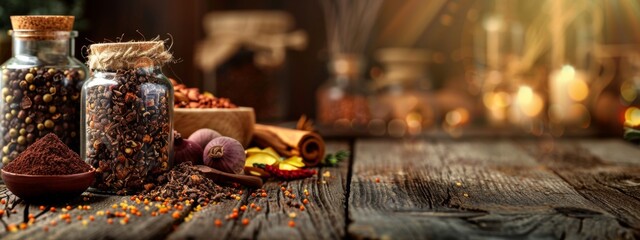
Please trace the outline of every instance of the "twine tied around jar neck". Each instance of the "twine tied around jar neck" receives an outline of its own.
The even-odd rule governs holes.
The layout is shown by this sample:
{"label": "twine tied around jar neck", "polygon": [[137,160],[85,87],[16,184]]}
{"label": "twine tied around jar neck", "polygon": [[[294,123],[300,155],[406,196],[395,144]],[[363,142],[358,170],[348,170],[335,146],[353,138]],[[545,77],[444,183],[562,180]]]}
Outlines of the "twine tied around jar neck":
{"label": "twine tied around jar neck", "polygon": [[144,41],[140,42],[129,42],[109,43],[91,44],[87,64],[91,70],[107,70],[128,69],[143,68],[155,66],[161,66],[173,60],[172,54],[164,49],[164,41]]}
{"label": "twine tied around jar neck", "polygon": [[277,11],[230,11],[228,12],[214,12],[207,15],[203,21],[208,37],[196,47],[195,63],[204,71],[212,71],[243,48],[254,52],[254,62],[256,66],[268,68],[278,67],[283,63],[286,57],[286,48],[300,50],[306,48],[307,38],[306,32],[300,30],[291,32],[287,32],[291,27],[293,20],[288,13]]}

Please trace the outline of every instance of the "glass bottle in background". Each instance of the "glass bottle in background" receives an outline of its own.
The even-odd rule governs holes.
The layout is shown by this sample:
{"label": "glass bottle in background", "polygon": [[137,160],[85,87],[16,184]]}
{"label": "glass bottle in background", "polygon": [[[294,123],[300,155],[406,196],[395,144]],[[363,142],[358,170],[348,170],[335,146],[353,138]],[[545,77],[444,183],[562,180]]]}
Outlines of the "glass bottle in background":
{"label": "glass bottle in background", "polygon": [[363,72],[364,64],[362,55],[350,54],[339,54],[333,56],[328,65],[330,78],[316,91],[317,105],[317,119],[320,124],[326,126],[333,127],[337,130],[344,131],[355,131],[363,129],[368,122],[370,116],[367,98],[367,92],[363,86]]}
{"label": "glass bottle in background", "polygon": [[0,86],[2,90],[2,97],[0,101],[0,113],[2,117],[0,121],[0,144],[2,148],[0,155],[3,165],[8,163],[14,159],[32,143],[49,133],[54,133],[68,146],[77,153],[80,149],[80,91],[88,71],[84,64],[74,57],[74,42],[77,32],[73,31],[74,16],[11,16],[13,29],[10,33],[12,40],[12,57],[0,67],[2,71]]}
{"label": "glass bottle in background", "polygon": [[289,48],[300,50],[306,48],[306,34],[302,30],[290,32],[295,22],[289,13],[278,11],[230,11],[228,12],[213,12],[206,15],[203,22],[207,38],[201,43],[196,51],[196,63],[204,72],[204,79],[203,90],[212,92],[217,96],[227,98],[239,106],[253,107],[258,121],[281,121],[286,117],[289,101],[289,87],[286,54]]}
{"label": "glass bottle in background", "polygon": [[435,106],[431,86],[431,81],[429,77],[427,68],[429,59],[429,52],[421,49],[401,48],[390,48],[377,51],[377,61],[383,64],[383,74],[373,81],[370,105],[372,119],[368,126],[370,133],[374,135],[382,135],[386,133],[391,136],[400,137],[410,135],[416,135],[434,126],[435,122]]}
{"label": "glass bottle in background", "polygon": [[479,96],[485,108],[485,120],[488,125],[494,127],[506,127],[510,126],[509,116],[513,97],[518,92],[518,75],[527,70],[528,64],[522,62],[525,29],[517,19],[517,2],[505,0],[493,0],[487,11],[480,19],[473,36],[473,77],[470,88],[479,91]]}
{"label": "glass bottle in background", "polygon": [[[586,3],[581,9],[574,9],[573,1],[554,1],[548,7],[549,17],[548,24],[550,45],[549,64],[550,71],[548,79],[549,107],[548,112],[550,132],[557,137],[566,133],[577,133],[590,126],[592,116],[590,106],[594,96],[591,88],[599,81],[599,76],[602,70],[599,62],[593,61],[595,49],[600,37],[601,17],[593,12],[599,12],[600,5],[592,3]],[[574,16],[567,16],[566,11],[575,11]]]}

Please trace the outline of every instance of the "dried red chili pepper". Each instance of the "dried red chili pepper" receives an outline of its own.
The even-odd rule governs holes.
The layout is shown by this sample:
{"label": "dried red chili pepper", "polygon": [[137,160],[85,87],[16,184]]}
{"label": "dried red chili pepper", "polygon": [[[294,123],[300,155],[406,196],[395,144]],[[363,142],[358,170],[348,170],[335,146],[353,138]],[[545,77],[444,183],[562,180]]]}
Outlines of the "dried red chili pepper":
{"label": "dried red chili pepper", "polygon": [[278,166],[255,163],[254,166],[255,167],[263,169],[274,177],[279,178],[285,180],[291,180],[307,178],[317,174],[316,170],[303,169],[293,170],[282,170],[277,167]]}

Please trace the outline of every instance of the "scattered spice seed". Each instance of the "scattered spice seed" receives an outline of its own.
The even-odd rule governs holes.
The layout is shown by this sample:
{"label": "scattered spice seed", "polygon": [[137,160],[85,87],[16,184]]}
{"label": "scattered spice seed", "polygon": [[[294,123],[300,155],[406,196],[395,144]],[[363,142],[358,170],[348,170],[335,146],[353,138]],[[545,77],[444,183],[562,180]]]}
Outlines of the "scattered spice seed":
{"label": "scattered spice seed", "polygon": [[257,206],[255,210],[257,211],[261,211],[261,207],[259,206]]}
{"label": "scattered spice seed", "polygon": [[300,205],[299,209],[302,211],[306,210],[305,209],[304,205]]}
{"label": "scattered spice seed", "polygon": [[56,212],[57,211],[55,207],[51,207],[50,210],[50,212]]}
{"label": "scattered spice seed", "polygon": [[25,222],[19,224],[19,228],[20,230],[24,230],[28,227],[27,223],[23,223]]}
{"label": "scattered spice seed", "polygon": [[249,219],[248,218],[244,218],[243,220],[242,218],[242,224],[244,225],[248,225],[249,223]]}
{"label": "scattered spice seed", "polygon": [[4,198],[0,200],[0,204],[6,204],[6,198],[5,200]]}
{"label": "scattered spice seed", "polygon": [[244,205],[240,207],[240,211],[246,211],[247,207],[248,206]]}
{"label": "scattered spice seed", "polygon": [[48,226],[44,226],[43,229],[43,231],[48,232],[49,229]]}
{"label": "scattered spice seed", "polygon": [[304,204],[308,204],[309,203],[308,199],[304,198],[306,199],[303,199],[302,203]]}
{"label": "scattered spice seed", "polygon": [[288,216],[291,218],[296,218],[297,214],[295,212],[291,212],[291,214],[290,212]]}
{"label": "scattered spice seed", "polygon": [[220,219],[216,219],[214,222],[215,226],[219,227],[222,226],[222,221]]}
{"label": "scattered spice seed", "polygon": [[113,224],[113,219],[112,218],[108,218],[107,221],[108,224]]}
{"label": "scattered spice seed", "polygon": [[45,206],[41,205],[40,207],[39,205],[39,210],[42,211],[43,211],[47,208]]}
{"label": "scattered spice seed", "polygon": [[10,224],[7,226],[7,230],[11,232],[17,232],[18,230],[18,228],[16,224]]}
{"label": "scattered spice seed", "polygon": [[466,193],[464,193],[463,196],[468,198],[470,196]]}
{"label": "scattered spice seed", "polygon": [[378,183],[380,183],[380,179],[379,178],[375,178],[375,182]]}
{"label": "scattered spice seed", "polygon": [[267,197],[267,193],[264,192],[260,195],[263,197]]}
{"label": "scattered spice seed", "polygon": [[180,212],[178,211],[174,211],[172,215],[173,218],[175,219],[179,219],[180,217]]}
{"label": "scattered spice seed", "polygon": [[288,223],[288,226],[291,227],[295,227],[295,222],[292,220],[291,219]]}
{"label": "scattered spice seed", "polygon": [[5,212],[5,210],[4,209],[0,209],[0,216],[3,216]]}
{"label": "scattered spice seed", "polygon": [[251,203],[250,206],[251,208],[255,208],[256,206],[256,204],[255,203]]}
{"label": "scattered spice seed", "polygon": [[95,219],[96,218],[92,215],[90,215],[89,218],[90,221],[94,221]]}
{"label": "scattered spice seed", "polygon": [[461,182],[455,182],[455,185],[459,187],[463,185],[462,184]]}

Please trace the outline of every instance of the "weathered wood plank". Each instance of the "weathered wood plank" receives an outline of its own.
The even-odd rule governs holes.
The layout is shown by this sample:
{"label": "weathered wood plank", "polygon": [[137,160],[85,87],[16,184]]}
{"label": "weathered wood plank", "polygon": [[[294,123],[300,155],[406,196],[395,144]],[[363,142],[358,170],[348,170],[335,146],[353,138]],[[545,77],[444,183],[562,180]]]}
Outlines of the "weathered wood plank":
{"label": "weathered wood plank", "polygon": [[[344,237],[346,220],[345,213],[346,191],[349,161],[344,161],[337,167],[318,168],[318,175],[307,179],[287,182],[268,181],[263,188],[267,192],[267,197],[251,196],[254,191],[245,193],[241,201],[233,202],[224,202],[218,205],[205,207],[202,211],[194,213],[191,220],[181,225],[175,232],[170,235],[168,239],[208,239],[212,238],[229,239],[323,239],[338,239]],[[329,142],[326,149],[330,153],[340,150],[349,150],[349,145],[345,142]],[[239,208],[243,205],[248,205],[248,210],[244,212],[240,211],[238,220],[225,220],[226,216],[232,213],[232,208]],[[305,205],[305,210],[301,211],[298,207],[292,206],[287,202],[300,203],[305,196],[304,189],[308,189],[308,195],[309,204]],[[286,198],[281,190],[282,185],[293,190],[296,199]],[[251,203],[262,208],[259,212],[249,207]],[[217,228],[214,223],[215,219],[220,219],[223,224]],[[242,218],[250,220],[247,225],[242,225]],[[288,225],[290,220],[295,221],[295,228]],[[291,213],[295,214],[296,218],[289,218]],[[330,172],[330,176],[325,176],[326,172]]]}
{"label": "weathered wood plank", "polygon": [[564,141],[547,141],[544,145],[530,142],[523,143],[523,147],[544,164],[554,171],[568,182],[583,196],[617,217],[625,225],[636,230],[636,237],[640,237],[640,148],[619,140],[566,140]]}
{"label": "weathered wood plank", "polygon": [[349,202],[349,218],[352,222],[348,229],[349,236],[355,238],[382,238],[386,237],[423,239],[428,238],[493,237],[528,238],[632,238],[632,230],[619,224],[616,218],[583,197],[568,184],[518,147],[506,141],[443,142],[365,140],[356,142]]}
{"label": "weathered wood plank", "polygon": [[[35,222],[26,229],[11,233],[3,232],[2,239],[157,239],[162,238],[172,231],[174,224],[179,224],[184,216],[191,210],[192,206],[185,206],[180,212],[181,218],[175,219],[170,215],[177,209],[171,209],[168,213],[151,216],[151,212],[159,210],[156,206],[157,202],[153,202],[148,205],[131,201],[130,197],[92,194],[88,196],[85,192],[86,200],[82,198],[67,205],[58,205],[55,212],[48,211],[36,218]],[[121,203],[126,203],[127,206],[134,206],[141,211],[141,216],[135,216],[128,207],[126,211],[129,217],[128,223],[123,222],[123,217],[112,218],[113,222],[109,225],[106,211],[113,213],[118,212],[124,212]],[[22,216],[15,216],[4,220],[10,223],[22,223]],[[71,217],[71,222],[67,223],[60,216],[68,213]],[[15,207],[20,215],[25,207],[24,203]],[[78,205],[91,205],[91,209],[83,210],[78,209]],[[40,212],[37,206],[31,206],[30,211],[34,213]],[[72,206],[71,210],[62,210],[67,206]],[[89,216],[93,216],[95,221],[91,221]],[[50,223],[56,221],[55,227]],[[101,211],[104,215],[97,214]],[[44,231],[45,226],[49,229]]]}

